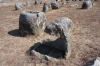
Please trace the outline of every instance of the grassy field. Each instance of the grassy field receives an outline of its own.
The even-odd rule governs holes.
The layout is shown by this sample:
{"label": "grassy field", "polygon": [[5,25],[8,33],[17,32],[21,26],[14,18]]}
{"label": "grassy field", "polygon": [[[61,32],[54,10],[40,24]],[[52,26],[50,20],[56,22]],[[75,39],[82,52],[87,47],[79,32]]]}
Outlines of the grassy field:
{"label": "grassy field", "polygon": [[[26,10],[37,10],[42,11],[42,6],[44,5],[33,5],[30,7],[24,7],[23,10],[21,10],[15,11],[15,10],[14,6],[10,6],[2,7],[0,9],[0,66],[83,66],[90,60],[98,56],[99,53],[100,55],[100,1],[93,1],[94,4],[93,8],[84,10],[80,9],[82,5],[82,4],[81,0],[80,2],[72,2],[68,3],[63,7],[60,8],[56,10],[49,11],[45,13],[47,18],[47,22],[48,24],[53,20],[60,17],[67,17],[73,20],[74,26],[71,32],[71,42],[70,42],[72,50],[71,56],[69,60],[66,60],[60,59],[60,62],[58,63],[50,63],[52,62],[41,63],[41,61],[31,56],[26,55],[26,51],[37,42],[44,39],[51,38],[53,38],[52,37],[48,35],[43,32],[41,32],[39,36],[32,36],[24,37],[20,37],[18,29],[19,25],[19,16],[21,11]],[[73,4],[78,4],[78,6],[70,6]]]}

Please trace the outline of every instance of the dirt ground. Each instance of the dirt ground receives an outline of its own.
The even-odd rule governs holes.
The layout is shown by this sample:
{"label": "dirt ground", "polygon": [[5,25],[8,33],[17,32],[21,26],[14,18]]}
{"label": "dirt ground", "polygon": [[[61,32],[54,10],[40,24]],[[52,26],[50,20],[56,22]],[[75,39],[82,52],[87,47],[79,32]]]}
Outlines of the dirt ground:
{"label": "dirt ground", "polygon": [[[19,25],[19,16],[21,11],[26,10],[37,10],[41,11],[42,9],[42,5],[39,6],[33,5],[30,7],[24,7],[24,9],[16,11],[13,9],[15,9],[14,6],[4,7],[0,8],[0,66],[83,66],[89,61],[96,57],[100,54],[100,1],[93,1],[94,5],[93,8],[89,9],[83,9],[85,10],[80,9],[82,4],[81,0],[80,2],[71,2],[66,4],[65,7],[62,7],[56,10],[48,11],[49,12],[45,13],[47,18],[47,23],[48,23],[57,18],[62,17],[67,17],[73,20],[74,26],[71,32],[71,43],[70,41],[72,51],[71,56],[69,60],[65,60],[61,59],[59,63],[49,63],[51,62],[42,63],[38,60],[34,58],[33,57],[26,54],[26,52],[30,47],[34,45],[34,43],[39,41],[43,39],[49,38],[53,38],[52,37],[46,36],[42,31],[39,36],[32,36],[24,37],[20,37],[18,29]],[[78,6],[70,6],[73,4],[78,4]]]}

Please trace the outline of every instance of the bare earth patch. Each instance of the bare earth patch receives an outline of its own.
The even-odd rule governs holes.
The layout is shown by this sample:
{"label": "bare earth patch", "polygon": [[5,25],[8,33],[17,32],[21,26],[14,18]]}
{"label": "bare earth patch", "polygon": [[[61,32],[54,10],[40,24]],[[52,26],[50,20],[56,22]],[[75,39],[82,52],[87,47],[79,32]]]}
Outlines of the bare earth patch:
{"label": "bare earth patch", "polygon": [[[39,36],[32,36],[24,37],[20,37],[20,35],[18,31],[19,23],[19,15],[21,11],[26,10],[37,10],[42,11],[42,5],[38,6],[33,5],[30,7],[26,7],[22,10],[15,11],[14,8],[14,6],[4,7],[0,8],[0,66],[36,66],[34,65],[39,66],[37,65],[44,66],[81,66],[85,65],[88,61],[94,58],[100,54],[100,2],[99,0],[94,2],[92,2],[96,4],[90,9],[82,10],[80,9],[82,4],[82,2],[75,2],[67,3],[65,7],[61,7],[61,8],[57,10],[53,10],[46,13],[45,13],[47,17],[48,23],[57,18],[62,17],[67,17],[71,19],[74,23],[74,27],[72,31],[71,32],[71,40],[70,45],[71,43],[72,52],[71,56],[69,60],[65,60],[61,59],[59,63],[53,63],[49,62],[41,63],[36,57],[28,56],[26,53],[27,49],[28,51],[30,47],[34,45],[33,44],[39,41],[39,40],[43,40],[41,38],[45,39],[52,38],[51,36],[50,36],[45,33],[41,32]],[[78,4],[78,6],[69,6],[73,4]]]}

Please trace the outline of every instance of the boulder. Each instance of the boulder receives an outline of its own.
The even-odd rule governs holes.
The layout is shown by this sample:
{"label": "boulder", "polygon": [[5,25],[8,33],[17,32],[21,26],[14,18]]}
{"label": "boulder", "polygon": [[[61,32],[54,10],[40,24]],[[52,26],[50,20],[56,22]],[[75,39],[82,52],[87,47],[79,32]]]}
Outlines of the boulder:
{"label": "boulder", "polygon": [[40,4],[43,4],[43,1],[40,1]]}
{"label": "boulder", "polygon": [[23,8],[23,7],[22,3],[16,3],[15,6],[15,10],[19,10]]}
{"label": "boulder", "polygon": [[51,1],[47,2],[49,10],[52,10],[51,3]]}
{"label": "boulder", "polygon": [[54,40],[50,40],[50,39],[45,40],[35,43],[34,46],[33,45],[30,49],[30,53],[29,54],[36,56],[40,59],[50,60],[54,62],[54,58],[55,60],[59,58],[63,58],[68,59],[70,57],[71,51],[71,47],[69,41],[69,35],[64,33],[63,29],[61,29],[61,28],[56,26],[59,31],[60,37]]}
{"label": "boulder", "polygon": [[28,34],[31,34],[35,35],[39,33],[40,31],[45,29],[46,23],[46,17],[44,13],[39,11],[23,11],[20,13],[19,22],[19,31],[21,32],[22,36],[24,36]]}
{"label": "boulder", "polygon": [[65,57],[66,59],[69,58],[71,52],[71,48],[69,42],[70,36],[70,32],[69,34],[71,27],[72,29],[73,24],[72,20],[66,17],[61,17],[63,18],[58,18],[53,21],[46,27],[45,32],[49,33],[51,35],[58,35],[59,33],[60,37],[61,38],[58,38],[55,42],[55,43],[56,44],[50,43],[54,45],[52,46],[63,50],[64,52],[65,50]]}
{"label": "boulder", "polygon": [[[49,25],[47,25],[45,31],[51,35],[57,35],[59,33],[59,30],[57,30],[57,27],[59,27],[64,30],[63,30],[65,33],[69,33],[70,28],[72,27],[73,23],[72,20],[66,17],[58,18],[51,22]],[[58,26],[56,27],[56,26]]]}
{"label": "boulder", "polygon": [[36,50],[33,50],[31,51],[32,55],[37,57],[41,60],[42,60],[43,63],[43,60],[46,61],[58,62],[59,61],[55,58],[49,57],[51,56],[44,55],[40,53],[35,51]]}
{"label": "boulder", "polygon": [[61,0],[62,5],[63,7],[66,3],[66,0]]}
{"label": "boulder", "polygon": [[39,0],[35,0],[35,5],[38,5],[39,4]]}
{"label": "boulder", "polygon": [[31,2],[26,2],[26,6],[31,6],[30,3]]}
{"label": "boulder", "polygon": [[43,8],[43,12],[47,12],[48,10],[52,10],[51,6],[51,2],[50,1],[45,3],[44,2]]}
{"label": "boulder", "polygon": [[49,10],[48,5],[47,3],[44,3],[43,8],[43,12],[47,12]]}
{"label": "boulder", "polygon": [[93,4],[91,0],[88,0],[84,1],[82,5],[82,9],[87,9],[92,8]]}
{"label": "boulder", "polygon": [[38,5],[43,3],[42,0],[35,0],[35,5]]}
{"label": "boulder", "polygon": [[52,0],[51,3],[52,10],[53,9],[58,9],[60,6],[59,2],[54,0]]}

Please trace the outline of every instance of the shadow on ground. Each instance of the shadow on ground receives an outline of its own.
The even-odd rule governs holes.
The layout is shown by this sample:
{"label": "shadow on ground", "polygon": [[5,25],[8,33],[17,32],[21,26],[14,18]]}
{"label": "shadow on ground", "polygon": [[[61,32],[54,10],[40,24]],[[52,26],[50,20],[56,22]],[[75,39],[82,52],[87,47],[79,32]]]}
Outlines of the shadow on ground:
{"label": "shadow on ground", "polygon": [[21,37],[21,32],[20,34],[19,29],[14,29],[16,30],[12,30],[8,32],[8,34],[14,36]]}
{"label": "shadow on ground", "polygon": [[76,8],[76,10],[84,10],[81,8]]}
{"label": "shadow on ground", "polygon": [[12,11],[18,11],[14,9],[13,9]]}
{"label": "shadow on ground", "polygon": [[34,55],[34,53],[32,53],[32,49],[33,50],[40,53],[41,54],[49,56],[55,58],[59,59],[60,58],[64,58],[65,54],[65,52],[63,50],[53,47],[53,45],[51,46],[50,44],[54,44],[59,42],[57,42],[58,40],[58,39],[54,41],[45,41],[47,42],[43,41],[43,43],[38,42],[36,43],[31,47],[30,48],[26,53],[26,54],[30,55]]}

